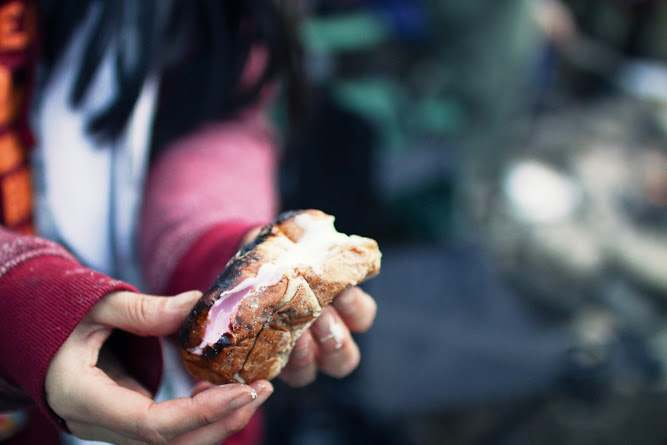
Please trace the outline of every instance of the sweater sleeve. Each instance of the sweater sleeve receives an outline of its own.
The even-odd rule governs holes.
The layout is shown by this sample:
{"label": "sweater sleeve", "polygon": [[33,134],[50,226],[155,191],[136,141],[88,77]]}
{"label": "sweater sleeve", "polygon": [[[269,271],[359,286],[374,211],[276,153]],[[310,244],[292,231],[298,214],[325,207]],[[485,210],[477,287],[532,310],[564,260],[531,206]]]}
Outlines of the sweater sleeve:
{"label": "sweater sleeve", "polygon": [[252,110],[236,120],[209,124],[193,134],[174,142],[156,161],[149,175],[140,233],[142,259],[147,285],[152,293],[169,294],[192,289],[204,290],[211,284],[238,247],[242,237],[251,228],[265,224],[273,218],[277,205],[275,181],[276,148],[273,132],[266,118],[258,110]]}
{"label": "sweater sleeve", "polygon": [[[6,408],[17,407],[31,399],[55,422],[59,420],[46,403],[44,384],[47,368],[53,356],[90,309],[103,297],[111,292],[121,290],[135,290],[132,286],[83,267],[62,247],[50,241],[31,236],[20,235],[0,227],[0,399]],[[139,339],[132,352],[125,353],[160,358],[159,345],[155,340]],[[157,365],[139,373],[138,379],[155,391],[161,370]]]}

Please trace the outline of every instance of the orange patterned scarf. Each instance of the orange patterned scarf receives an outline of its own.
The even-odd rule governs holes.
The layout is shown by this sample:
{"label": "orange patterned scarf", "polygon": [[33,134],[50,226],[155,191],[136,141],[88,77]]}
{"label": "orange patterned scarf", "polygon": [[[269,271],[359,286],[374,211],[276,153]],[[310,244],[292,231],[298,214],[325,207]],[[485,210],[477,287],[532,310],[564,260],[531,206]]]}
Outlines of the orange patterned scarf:
{"label": "orange patterned scarf", "polygon": [[34,4],[24,0],[11,0],[0,3],[0,223],[4,226],[21,233],[34,234],[33,213],[32,184],[28,159],[28,153],[32,140],[27,123],[27,108],[29,100],[29,89],[35,50],[36,17]]}

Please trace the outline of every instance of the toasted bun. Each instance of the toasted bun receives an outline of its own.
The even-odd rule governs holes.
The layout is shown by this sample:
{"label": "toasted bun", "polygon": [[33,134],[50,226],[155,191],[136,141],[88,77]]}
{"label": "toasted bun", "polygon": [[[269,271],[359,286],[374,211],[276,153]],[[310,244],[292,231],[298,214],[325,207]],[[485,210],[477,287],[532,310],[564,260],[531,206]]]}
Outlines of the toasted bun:
{"label": "toasted bun", "polygon": [[249,383],[259,379],[273,379],[282,370],[297,339],[315,320],[321,312],[340,292],[378,274],[382,255],[375,240],[354,235],[350,236],[337,232],[333,226],[333,217],[317,210],[305,210],[282,214],[276,221],[264,227],[256,239],[241,249],[231,260],[212,286],[199,301],[185,322],[181,332],[181,344],[186,367],[193,376],[218,384],[233,382]]}

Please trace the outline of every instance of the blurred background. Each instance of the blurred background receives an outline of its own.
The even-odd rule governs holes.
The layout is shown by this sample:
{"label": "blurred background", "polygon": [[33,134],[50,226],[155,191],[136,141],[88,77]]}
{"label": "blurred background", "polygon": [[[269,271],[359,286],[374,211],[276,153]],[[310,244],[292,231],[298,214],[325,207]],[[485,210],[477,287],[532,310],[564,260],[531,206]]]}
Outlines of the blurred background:
{"label": "blurred background", "polygon": [[365,287],[379,301],[378,319],[371,332],[358,336],[363,364],[350,378],[340,381],[320,377],[313,387],[294,390],[280,385],[267,406],[268,444],[660,444],[667,443],[667,323],[667,2],[656,0],[322,0],[293,2],[305,19],[300,30],[312,89],[310,108],[297,130],[289,132],[281,175],[284,208],[318,207],[337,216],[338,230],[376,237],[383,252],[383,272]]}

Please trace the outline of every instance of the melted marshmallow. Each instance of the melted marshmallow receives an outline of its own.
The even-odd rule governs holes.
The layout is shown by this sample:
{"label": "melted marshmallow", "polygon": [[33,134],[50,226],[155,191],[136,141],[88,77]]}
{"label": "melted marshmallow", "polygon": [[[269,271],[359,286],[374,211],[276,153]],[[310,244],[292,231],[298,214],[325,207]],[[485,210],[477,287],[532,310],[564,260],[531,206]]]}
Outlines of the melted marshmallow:
{"label": "melted marshmallow", "polygon": [[207,317],[207,326],[201,343],[196,347],[190,349],[190,353],[201,354],[206,346],[212,346],[219,340],[221,336],[229,331],[241,300],[249,294],[277,284],[285,274],[290,275],[297,267],[310,266],[315,274],[323,273],[321,266],[331,255],[334,248],[348,240],[348,236],[335,230],[333,223],[335,217],[328,215],[324,217],[314,217],[306,212],[293,217],[293,221],[304,230],[303,236],[284,253],[261,266],[256,276],[245,280],[231,290],[224,291],[210,309]]}

